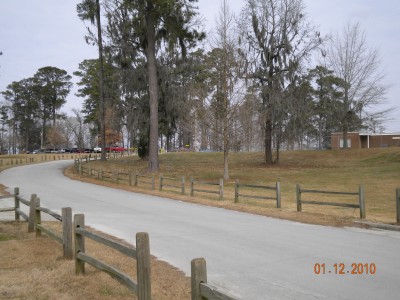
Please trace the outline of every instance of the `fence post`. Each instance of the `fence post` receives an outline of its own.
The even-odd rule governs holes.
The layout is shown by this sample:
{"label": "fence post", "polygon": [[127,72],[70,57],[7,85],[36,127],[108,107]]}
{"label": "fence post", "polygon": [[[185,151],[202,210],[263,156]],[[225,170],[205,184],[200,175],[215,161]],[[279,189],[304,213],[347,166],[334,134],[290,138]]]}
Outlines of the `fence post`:
{"label": "fence post", "polygon": [[400,188],[396,189],[396,205],[397,217],[396,219],[397,223],[400,223]]}
{"label": "fence post", "polygon": [[[29,219],[28,228],[28,232],[33,232],[36,228],[36,209],[38,205],[36,200],[37,198],[35,194],[33,194],[31,195],[30,206]],[[32,225],[31,223],[32,221]]]}
{"label": "fence post", "polygon": [[36,237],[40,237],[41,235],[41,230],[36,226],[37,224],[41,224],[41,211],[37,208],[40,207],[40,198],[35,198],[36,205],[35,214],[35,222]]}
{"label": "fence post", "polygon": [[207,279],[206,262],[204,258],[196,258],[191,261],[191,299],[194,300],[200,300],[205,299],[201,296],[200,285],[202,283],[207,283]]}
{"label": "fence post", "polygon": [[134,176],[134,186],[137,187],[138,185],[138,173],[136,172]]}
{"label": "fence post", "polygon": [[34,231],[35,229],[35,218],[36,202],[33,200],[38,196],[35,194],[31,194],[30,202],[30,206],[28,224],[28,232],[30,233]]}
{"label": "fence post", "polygon": [[239,201],[239,180],[235,180],[235,186],[234,199],[234,203],[238,203]]}
{"label": "fence post", "polygon": [[185,193],[185,176],[182,176],[181,187],[181,194],[184,195]]}
{"label": "fence post", "polygon": [[82,160],[80,157],[78,160],[79,165],[78,166],[79,171],[79,175],[82,176]]}
{"label": "fence post", "polygon": [[[76,275],[83,274],[85,273],[85,262],[80,260],[76,257],[79,252],[85,252],[85,240],[84,236],[76,233],[74,234],[75,244],[75,271]],[[82,230],[85,226],[84,214],[77,214],[75,215],[74,216],[74,228],[82,228]]]}
{"label": "fence post", "polygon": [[18,211],[20,207],[20,202],[18,196],[19,198],[19,188],[17,187],[15,188],[14,189],[14,200],[15,206],[14,204],[15,208],[15,221],[19,221],[20,220],[20,216]]}
{"label": "fence post", "polygon": [[151,299],[151,279],[150,256],[149,237],[147,233],[143,232],[136,233],[136,245],[137,267],[137,295],[139,300],[147,300]]}
{"label": "fence post", "polygon": [[64,207],[66,208],[62,208],[62,218],[63,240],[63,254],[64,258],[68,259],[72,259],[73,258],[72,237],[72,209],[69,207]]}
{"label": "fence post", "polygon": [[365,198],[364,187],[365,186],[361,185],[359,187],[359,196],[360,214],[360,219],[364,219],[366,218],[365,207]]}
{"label": "fence post", "polygon": [[225,179],[221,178],[219,180],[219,200],[223,200],[224,188],[223,190],[224,184],[224,180]]}
{"label": "fence post", "polygon": [[129,176],[128,174],[129,178],[128,181],[129,179],[129,186],[132,186],[132,176],[133,176],[132,172],[129,172]]}
{"label": "fence post", "polygon": [[301,186],[298,184],[296,184],[296,197],[297,207],[297,211],[300,212],[302,211],[301,196]]}
{"label": "fence post", "polygon": [[159,180],[159,190],[161,193],[162,189],[163,179],[163,175],[161,174],[160,173]]}
{"label": "fence post", "polygon": [[278,180],[276,183],[276,190],[277,204],[277,208],[281,208],[281,194],[280,183]]}
{"label": "fence post", "polygon": [[152,190],[155,190],[155,176],[156,175],[152,174],[151,179],[151,186]]}
{"label": "fence post", "polygon": [[194,181],[193,177],[190,177],[190,196],[194,196]]}

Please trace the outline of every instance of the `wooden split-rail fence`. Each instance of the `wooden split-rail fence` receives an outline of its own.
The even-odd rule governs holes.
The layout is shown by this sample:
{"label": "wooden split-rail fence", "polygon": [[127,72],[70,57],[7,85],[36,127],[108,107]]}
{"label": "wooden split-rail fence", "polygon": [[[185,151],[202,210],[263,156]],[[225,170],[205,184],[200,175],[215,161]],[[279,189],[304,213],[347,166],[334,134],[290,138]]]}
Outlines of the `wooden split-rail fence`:
{"label": "wooden split-rail fence", "polygon": [[[77,275],[85,273],[85,262],[96,268],[109,274],[120,282],[127,286],[130,290],[136,294],[139,300],[144,300],[151,299],[150,255],[149,237],[147,233],[136,233],[136,247],[131,246],[127,246],[123,244],[102,236],[85,228],[84,214],[78,214],[74,216],[75,264],[75,271]],[[135,281],[127,274],[91,256],[86,252],[85,243],[85,238],[89,238],[95,241],[118,251],[123,254],[135,259],[136,259],[137,281]]]}
{"label": "wooden split-rail fence", "polygon": [[[298,183],[296,186],[296,193],[297,211],[301,213],[303,204],[324,205],[340,207],[355,208],[360,208],[360,219],[366,219],[365,207],[364,192],[364,187],[360,184],[358,192],[345,192],[331,191],[317,190],[303,189]],[[303,200],[301,195],[306,193],[319,194],[342,195],[349,195],[358,196],[358,204],[352,203],[331,202],[323,201]]]}
{"label": "wooden split-rail fence", "polygon": [[[243,184],[236,180],[235,183],[235,192],[234,201],[235,203],[239,203],[239,199],[240,197],[257,199],[266,200],[275,200],[276,202],[276,206],[277,208],[281,208],[281,198],[280,181],[276,182],[275,186],[256,185],[252,184]],[[246,188],[247,192],[249,190],[270,190],[275,191],[275,196],[268,196],[264,195],[262,196],[251,194],[246,194],[240,193],[240,190],[244,188]]]}
{"label": "wooden split-rail fence", "polygon": [[[67,259],[73,259],[72,236],[72,211],[70,207],[66,207],[62,208],[62,214],[60,215],[49,209],[40,206],[40,200],[36,194],[32,194],[29,201],[20,196],[19,188],[14,188],[14,195],[1,196],[1,199],[10,198],[14,198],[14,207],[11,207],[0,209],[0,212],[11,211],[15,211],[15,220],[19,222],[21,217],[28,222],[28,232],[36,232],[36,236],[41,236],[42,232],[45,233],[53,239],[63,245],[63,257]],[[42,213],[45,213],[62,223],[62,233],[61,235],[50,228],[45,227],[42,223]],[[29,207],[29,212],[27,215],[21,208],[21,203]]]}
{"label": "wooden split-rail fence", "polygon": [[[303,189],[300,185],[296,185],[296,195],[297,211],[301,213],[303,204],[324,205],[356,208],[360,208],[360,218],[365,220],[366,216],[365,210],[364,190],[361,185],[358,192],[352,192],[330,191]],[[266,185],[243,183],[235,180],[234,203],[239,203],[241,198],[261,200],[272,200],[276,202],[276,208],[282,208],[281,184],[278,180],[274,185]],[[128,185],[137,187],[142,185],[147,186],[154,190],[156,186],[155,174],[147,175],[141,175],[136,172],[129,173],[105,172],[98,170],[95,171],[89,167],[83,167],[82,161],[90,162],[90,158],[75,160],[76,167],[80,174],[86,174],[92,177],[94,176],[100,179],[109,179],[114,182],[126,181]],[[194,196],[195,193],[214,194],[218,195],[219,200],[224,200],[224,181],[221,177],[218,182],[212,182],[195,179],[190,176],[190,196]],[[302,194],[306,193],[340,195],[357,195],[360,201],[356,204],[350,203],[307,200],[302,199]],[[158,183],[159,191],[162,192],[167,187],[180,191],[180,194],[184,195],[186,190],[185,185],[185,175],[179,178],[160,175]],[[400,201],[398,196],[396,196],[397,223],[400,223]],[[256,192],[257,189],[266,192]],[[272,194],[267,191],[272,191]]]}
{"label": "wooden split-rail fence", "polygon": [[183,176],[180,178],[166,177],[161,174],[159,178],[159,189],[160,193],[162,191],[164,187],[168,187],[173,189],[177,189],[180,190],[180,194],[183,195],[185,194],[185,176]]}
{"label": "wooden split-rail fence", "polygon": [[[73,216],[74,223],[72,223],[72,209],[68,207],[62,209],[62,216],[49,209],[40,206],[40,200],[36,194],[32,194],[29,201],[20,196],[19,188],[14,188],[14,195],[8,195],[0,196],[0,200],[14,198],[14,207],[8,207],[0,208],[0,212],[6,212],[15,211],[15,221],[20,221],[21,217],[28,222],[28,232],[32,232],[36,231],[36,236],[41,236],[42,232],[63,245],[64,259],[75,259],[75,271],[76,275],[85,274],[85,264],[89,264],[94,267],[110,275],[121,283],[125,285],[136,295],[139,300],[151,300],[151,259],[150,252],[149,237],[147,233],[141,232],[136,234],[136,247],[118,242],[110,238],[101,235],[85,227],[85,218],[83,214],[77,214]],[[207,278],[206,263],[203,257],[192,261],[191,300],[200,300],[204,299],[215,300],[225,299],[226,300],[237,300],[226,291],[214,286],[207,282]],[[87,238],[118,251],[123,254],[136,260],[136,267],[137,281],[133,280],[130,276],[114,267],[107,264],[93,257],[86,251],[85,242],[86,237]],[[44,226],[41,220],[41,213],[46,213],[62,223],[62,232],[61,236],[51,229]],[[21,204],[28,206],[29,210],[28,214],[21,210]]]}
{"label": "wooden split-rail fence", "polygon": [[[223,200],[224,194],[224,179],[220,178],[218,183],[214,182],[209,182],[197,180],[191,177],[190,180],[190,195],[194,197],[194,192],[198,192],[212,194],[216,194],[219,196],[219,200]],[[210,186],[215,188],[213,189],[208,189],[204,186]],[[196,186],[200,186],[201,187],[196,187]]]}

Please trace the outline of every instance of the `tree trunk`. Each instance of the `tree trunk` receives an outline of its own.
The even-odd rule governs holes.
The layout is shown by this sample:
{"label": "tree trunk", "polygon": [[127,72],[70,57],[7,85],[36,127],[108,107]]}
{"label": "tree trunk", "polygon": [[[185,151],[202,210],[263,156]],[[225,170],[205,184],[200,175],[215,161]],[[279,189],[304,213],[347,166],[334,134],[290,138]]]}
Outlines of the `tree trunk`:
{"label": "tree trunk", "polygon": [[147,73],[149,85],[150,116],[150,126],[149,149],[149,161],[148,170],[151,172],[157,171],[159,167],[158,158],[158,93],[157,70],[156,61],[155,38],[155,23],[154,16],[152,10],[152,5],[150,0],[149,4],[146,17],[147,25],[146,23],[147,28],[146,32],[147,38],[146,57],[147,55]]}
{"label": "tree trunk", "polygon": [[347,149],[348,147],[347,139],[348,135],[349,121],[349,112],[348,89],[346,86],[344,93],[344,98],[345,114],[343,124],[343,149]]}
{"label": "tree trunk", "polygon": [[348,147],[347,138],[348,140],[348,127],[347,120],[345,120],[345,123],[343,125],[343,149],[347,149]]}
{"label": "tree trunk", "polygon": [[[228,131],[227,108],[227,104],[224,105],[226,105],[225,109],[224,124],[224,134],[223,132],[224,138],[224,179],[227,180],[229,179],[229,171],[228,162],[229,146]],[[224,100],[227,102],[227,99]]]}
{"label": "tree trunk", "polygon": [[56,99],[57,99],[56,95],[54,95],[52,101],[53,102],[52,105],[52,120],[53,122],[52,127],[55,128],[56,122]]}
{"label": "tree trunk", "polygon": [[42,126],[41,143],[41,149],[45,148],[46,138],[46,118],[43,118],[42,122]]}
{"label": "tree trunk", "polygon": [[99,69],[100,103],[100,123],[101,145],[101,160],[104,161],[106,160],[106,137],[105,114],[105,106],[104,83],[104,67],[103,56],[102,35],[101,26],[100,11],[100,7],[99,0],[96,0],[96,15],[97,27],[98,41],[99,63]]}
{"label": "tree trunk", "polygon": [[267,112],[267,118],[265,124],[265,160],[266,164],[273,164],[272,147],[272,124],[271,119],[269,115],[269,112]]}

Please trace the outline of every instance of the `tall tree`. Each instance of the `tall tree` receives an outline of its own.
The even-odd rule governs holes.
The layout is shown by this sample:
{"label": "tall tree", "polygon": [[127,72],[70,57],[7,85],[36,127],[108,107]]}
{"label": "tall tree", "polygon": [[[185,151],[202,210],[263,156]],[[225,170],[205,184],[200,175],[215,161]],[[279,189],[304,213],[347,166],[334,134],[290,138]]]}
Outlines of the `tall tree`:
{"label": "tall tree", "polygon": [[251,60],[252,73],[250,77],[254,79],[260,87],[260,92],[262,100],[262,109],[264,114],[265,146],[265,159],[267,164],[274,163],[272,152],[273,144],[273,131],[276,124],[276,130],[280,130],[278,117],[285,114],[281,110],[286,106],[280,104],[282,91],[286,88],[288,80],[300,69],[302,63],[322,42],[317,31],[307,22],[304,11],[304,5],[302,0],[247,0],[246,5],[242,12],[241,23],[242,34],[251,50],[250,54],[253,56]]}
{"label": "tall tree", "polygon": [[[101,124],[100,95],[100,80],[98,75],[100,66],[98,59],[92,59],[90,60],[85,60],[79,64],[79,71],[74,72],[74,75],[80,77],[80,81],[76,84],[79,86],[78,92],[76,95],[84,98],[83,108],[82,112],[85,115],[84,122],[93,124],[94,126],[92,135],[96,137],[101,144],[102,138],[102,124],[104,123],[106,127],[106,132],[110,130],[119,130],[120,124],[115,125],[115,118],[106,118]],[[119,83],[118,78],[116,78],[116,68],[105,62],[103,69],[104,77],[106,79],[103,86],[104,92],[107,99],[106,107],[106,111],[112,110],[116,118],[121,118],[120,111],[119,91],[118,87]]]}
{"label": "tall tree", "polygon": [[[187,48],[194,46],[197,40],[203,38],[203,34],[194,29],[191,25],[196,15],[193,4],[198,0],[162,0],[158,1],[146,0],[127,1],[119,0],[115,0],[111,8],[108,12],[110,35],[113,41],[113,46],[118,48],[118,46],[128,41],[135,50],[143,53],[146,59],[146,65],[149,101],[150,112],[149,123],[149,171],[154,171],[158,169],[158,114],[159,92],[157,72],[157,46],[164,42],[166,48],[172,49],[178,46],[181,48],[182,56],[186,55]],[[126,50],[126,47],[121,47],[120,51]]]}
{"label": "tall tree", "polygon": [[59,109],[66,103],[66,99],[72,87],[71,77],[65,70],[49,66],[47,67],[41,68],[34,74],[35,85],[34,89],[39,102],[40,112],[42,123],[42,141],[41,146],[44,147],[46,142],[47,128],[47,121],[52,120],[52,126],[55,127],[56,121],[60,116],[58,113]]}
{"label": "tall tree", "polygon": [[221,122],[222,148],[224,155],[224,172],[223,176],[225,180],[229,179],[229,171],[228,156],[231,145],[233,118],[236,117],[236,109],[243,100],[244,81],[243,78],[243,59],[237,49],[237,44],[239,39],[234,20],[234,16],[228,5],[227,1],[223,0],[221,6],[218,17],[216,21],[216,32],[213,40],[211,44],[214,48],[209,55],[210,63],[214,66],[211,67],[213,80],[215,87],[215,92],[213,96],[214,105],[218,118]]}
{"label": "tall tree", "polygon": [[342,109],[340,104],[343,96],[344,81],[340,78],[335,76],[333,71],[321,66],[316,66],[314,69],[310,70],[307,76],[311,83],[312,89],[312,94],[314,105],[312,121],[316,129],[317,134],[318,148],[321,149],[325,149],[329,147],[331,133],[337,131],[340,127],[340,122],[338,121],[342,115]]}
{"label": "tall tree", "polygon": [[28,150],[38,146],[39,142],[39,136],[37,132],[38,99],[34,88],[35,85],[33,77],[32,78],[24,79],[18,82],[14,82],[7,86],[7,90],[3,92],[5,99],[10,103],[9,107],[9,111],[12,115],[10,120],[12,129],[13,142],[12,143],[13,153],[15,153],[17,148],[17,133],[21,137],[20,150]]}
{"label": "tall tree", "polygon": [[99,89],[100,101],[99,106],[100,116],[99,120],[101,131],[101,160],[106,161],[106,154],[105,150],[106,142],[106,127],[105,123],[106,113],[106,101],[104,93],[104,72],[103,49],[102,33],[101,22],[100,4],[99,0],[84,0],[79,4],[77,6],[78,16],[83,20],[89,20],[93,26],[96,21],[97,33],[97,39],[92,33],[89,28],[90,37],[88,38],[96,42],[98,46],[99,60]]}
{"label": "tall tree", "polygon": [[347,135],[350,126],[355,125],[352,121],[362,119],[366,108],[373,106],[382,102],[389,87],[384,84],[384,75],[377,50],[368,46],[365,33],[361,29],[360,25],[348,23],[344,28],[341,35],[337,34],[333,37],[327,49],[326,60],[329,68],[333,70],[336,76],[342,79],[344,83],[343,86],[342,114],[340,120],[342,124],[343,136],[343,148],[347,148]]}
{"label": "tall tree", "polygon": [[0,133],[1,131],[0,142],[0,153],[2,153],[5,149],[5,142],[4,144],[5,133],[7,130],[7,128],[6,127],[9,121],[9,118],[8,113],[9,107],[6,105],[1,105],[0,108],[0,122],[1,126]]}

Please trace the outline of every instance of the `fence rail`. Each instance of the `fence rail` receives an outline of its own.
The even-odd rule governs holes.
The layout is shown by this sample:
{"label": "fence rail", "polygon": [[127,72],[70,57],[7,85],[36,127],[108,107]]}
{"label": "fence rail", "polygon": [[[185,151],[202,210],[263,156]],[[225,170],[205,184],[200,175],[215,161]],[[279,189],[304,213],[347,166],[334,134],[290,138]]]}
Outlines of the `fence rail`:
{"label": "fence rail", "polygon": [[225,291],[219,288],[209,284],[207,281],[207,277],[206,262],[204,258],[196,258],[191,261],[191,300],[200,300],[204,299],[213,300],[236,300],[238,299],[230,295]]}
{"label": "fence rail", "polygon": [[[136,248],[132,247],[128,247],[122,244],[89,231],[85,229],[84,214],[78,214],[74,216],[75,240],[75,266],[76,274],[85,274],[85,262],[109,274],[125,285],[137,295],[139,300],[147,300],[151,299],[150,259],[149,237],[147,233],[136,233]],[[103,262],[92,257],[85,252],[85,237],[112,248],[128,256],[136,259],[137,263],[137,282],[134,281],[129,275]]]}
{"label": "fence rail", "polygon": [[[237,203],[239,202],[239,198],[242,197],[247,198],[251,198],[263,200],[275,200],[276,202],[276,206],[277,208],[281,208],[281,198],[280,181],[276,182],[275,187],[271,186],[267,186],[248,184],[241,184],[237,179],[235,182],[235,189],[234,202]],[[240,192],[240,188],[259,189],[267,190],[271,190],[276,192],[276,194],[274,197],[268,196],[261,196],[246,194],[241,194]]]}
{"label": "fence rail", "polygon": [[[15,211],[15,206],[11,207],[6,207],[0,208],[0,212],[6,212]],[[14,195],[2,195],[1,197],[0,195],[0,200],[5,199],[10,199],[14,198]]]}
{"label": "fence rail", "polygon": [[[15,207],[9,210],[15,210],[15,218],[19,220],[20,215],[24,216],[28,221],[28,232],[33,223],[32,227],[36,232],[36,236],[40,236],[42,232],[58,242],[63,244],[64,257],[70,259],[75,258],[75,272],[77,275],[85,273],[85,263],[89,264],[98,269],[107,273],[120,282],[125,285],[136,294],[139,300],[151,300],[150,256],[149,237],[147,233],[142,232],[136,234],[136,247],[125,245],[90,231],[85,228],[84,214],[78,214],[74,215],[74,223],[72,223],[72,212],[71,208],[62,208],[62,214],[61,216],[55,212],[40,206],[40,199],[33,193],[30,201],[23,199],[19,194],[19,188],[14,188],[14,195],[0,196],[0,199],[15,198]],[[85,252],[85,238],[89,238],[92,240],[112,248],[129,257],[136,259],[137,279],[137,283],[128,275],[121,271],[91,256]],[[205,259],[196,259],[192,261],[192,283],[191,287],[192,291],[192,299],[208,299],[237,300],[228,293],[217,287],[207,283],[207,277]],[[63,235],[60,236],[52,230],[42,225],[41,218],[41,212],[51,215],[54,218],[62,222]],[[30,208],[29,216],[18,210],[20,203],[28,204]],[[75,246],[75,252],[72,248],[72,236],[74,236]]]}
{"label": "fence rail", "polygon": [[153,174],[150,176],[141,175],[137,173],[134,176],[134,186],[137,187],[139,183],[139,178],[141,178],[143,179],[140,183],[148,185],[150,185],[152,190],[155,190],[155,175]]}
{"label": "fence rail", "polygon": [[[15,205],[13,209],[9,208],[0,211],[15,211],[15,220],[19,221],[21,216],[28,224],[28,232],[36,232],[36,236],[40,236],[42,232],[43,232],[58,242],[62,244],[63,248],[63,257],[67,259],[73,259],[72,238],[72,211],[70,207],[62,208],[62,216],[51,210],[40,206],[40,200],[36,194],[32,194],[29,201],[20,196],[19,188],[18,187],[14,189],[14,195],[7,196],[7,198],[14,197],[14,201]],[[41,220],[41,214],[42,212],[46,213],[62,223],[62,231],[61,236],[54,231],[42,225]],[[20,209],[20,205],[21,203],[29,207],[29,214],[27,214]]]}
{"label": "fence rail", "polygon": [[[194,192],[199,192],[204,193],[215,194],[219,195],[219,200],[223,200],[224,192],[224,183],[223,178],[219,179],[219,183],[206,182],[204,181],[194,180],[191,176],[190,181],[190,195],[194,197]],[[195,183],[200,185],[211,186],[217,186],[219,190],[215,190],[203,189],[195,188]]]}
{"label": "fence rail", "polygon": [[[328,191],[318,190],[302,189],[298,183],[296,186],[296,194],[297,210],[298,212],[302,211],[302,204],[324,205],[341,207],[354,208],[360,208],[360,219],[366,219],[365,211],[364,188],[361,184],[358,192],[348,192]],[[333,202],[321,201],[303,200],[301,195],[305,193],[321,194],[344,195],[354,195],[358,196],[359,204],[345,203]]]}
{"label": "fence rail", "polygon": [[[180,191],[182,195],[185,194],[185,176],[182,176],[180,180],[179,178],[166,177],[161,174],[159,178],[159,191],[161,192],[163,188],[164,187],[168,187],[178,189],[180,189]],[[171,181],[174,183],[176,184],[172,184]],[[166,180],[167,182],[167,183],[165,182]]]}

